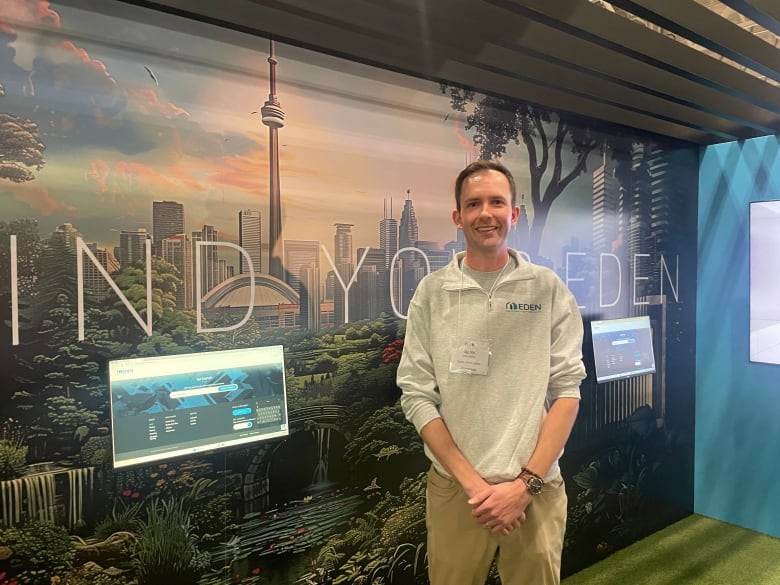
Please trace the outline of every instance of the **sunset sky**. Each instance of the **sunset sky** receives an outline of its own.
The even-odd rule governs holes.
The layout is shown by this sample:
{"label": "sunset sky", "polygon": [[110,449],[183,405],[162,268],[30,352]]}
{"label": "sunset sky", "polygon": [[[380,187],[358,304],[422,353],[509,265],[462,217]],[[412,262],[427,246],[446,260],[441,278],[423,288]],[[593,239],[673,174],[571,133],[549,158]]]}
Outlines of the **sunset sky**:
{"label": "sunset sky", "polygon": [[[268,41],[111,1],[111,10],[85,11],[38,0],[4,0],[0,9],[0,81],[5,89],[0,111],[37,121],[47,162],[34,181],[18,184],[0,180],[3,219],[37,217],[44,236],[60,223],[71,222],[89,240],[110,248],[118,244],[117,230],[143,228],[151,231],[152,201],[166,199],[184,203],[186,232],[199,230],[205,222],[218,228],[222,240],[237,242],[237,211],[247,208],[262,210],[267,240],[268,198],[268,131],[256,113],[268,97]],[[335,222],[353,223],[354,248],[378,245],[378,226],[385,200],[393,198],[393,217],[399,218],[406,192],[410,188],[422,239],[444,243],[456,237],[450,217],[454,176],[475,155],[463,116],[454,112],[436,84],[276,43],[278,95],[287,123],[279,132],[284,239],[317,239],[332,249]],[[574,236],[586,241],[590,236],[591,180],[589,172],[574,183],[554,206],[541,252],[559,262],[561,246]],[[504,160],[516,176],[519,192],[526,192],[528,172],[524,149],[512,146]]]}

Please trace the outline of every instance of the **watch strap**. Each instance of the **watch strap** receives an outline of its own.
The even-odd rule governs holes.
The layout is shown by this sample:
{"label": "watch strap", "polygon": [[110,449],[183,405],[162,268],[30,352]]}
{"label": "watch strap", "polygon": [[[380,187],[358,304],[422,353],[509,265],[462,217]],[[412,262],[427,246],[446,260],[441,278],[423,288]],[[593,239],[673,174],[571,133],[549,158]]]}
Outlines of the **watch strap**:
{"label": "watch strap", "polygon": [[543,480],[543,478],[528,468],[526,467],[522,467],[521,470],[521,476],[524,475],[529,475],[538,479]]}
{"label": "watch strap", "polygon": [[541,493],[544,486],[544,481],[539,475],[526,468],[522,468],[519,477],[525,484],[528,491],[533,497]]}

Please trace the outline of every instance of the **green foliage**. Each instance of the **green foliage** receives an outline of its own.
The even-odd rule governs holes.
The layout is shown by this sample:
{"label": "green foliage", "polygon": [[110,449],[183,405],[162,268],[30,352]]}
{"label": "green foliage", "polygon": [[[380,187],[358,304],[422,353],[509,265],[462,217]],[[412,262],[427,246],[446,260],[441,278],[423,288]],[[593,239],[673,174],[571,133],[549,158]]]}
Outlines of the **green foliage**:
{"label": "green foliage", "polygon": [[424,519],[426,474],[421,472],[417,477],[404,479],[398,489],[398,495],[387,492],[377,501],[372,510],[351,521],[349,529],[345,533],[332,536],[318,554],[317,565],[328,570],[335,584],[361,583],[377,585],[381,584],[390,585],[394,583],[426,582],[427,564],[425,548],[425,523]]}
{"label": "green foliage", "polygon": [[360,418],[360,413],[350,413],[351,419],[363,422],[357,430],[351,434],[351,439],[345,447],[344,458],[359,481],[366,481],[373,477],[379,477],[382,484],[392,484],[402,480],[412,466],[427,464],[423,455],[422,443],[413,426],[407,421],[399,403],[395,403],[377,410]]}
{"label": "green foliage", "polygon": [[112,510],[110,514],[96,525],[93,537],[99,541],[105,540],[113,534],[122,532],[135,533],[139,527],[139,514],[141,510],[141,506],[139,502],[135,502],[130,504],[125,504],[121,502],[115,502]]}
{"label": "green foliage", "polygon": [[64,573],[74,558],[74,547],[66,530],[53,524],[52,522],[35,520],[22,527],[14,527],[0,530],[0,541],[12,551],[8,561],[10,568],[24,585],[50,585],[53,577],[58,577]]}
{"label": "green foliage", "polygon": [[3,422],[0,428],[0,481],[14,478],[22,475],[25,467],[28,451],[25,441],[27,432],[19,421],[9,418]]}
{"label": "green foliage", "polygon": [[418,501],[407,505],[393,512],[387,519],[381,531],[380,538],[381,544],[390,547],[394,547],[411,542],[421,542],[425,537],[426,532],[425,525],[425,502]]}
{"label": "green foliage", "polygon": [[184,585],[196,583],[200,575],[204,573],[209,564],[209,555],[198,550],[195,536],[190,525],[190,515],[186,505],[182,500],[160,500],[154,499],[147,510],[147,517],[139,522],[137,549],[134,556],[134,563],[139,585],[170,585],[174,583]]}
{"label": "green foliage", "polygon": [[[53,396],[45,400],[46,415],[51,427],[56,431],[61,431],[66,433],[71,436],[76,436],[77,430],[81,427],[92,427],[96,425],[98,421],[96,413],[86,410],[75,398],[64,396]],[[86,435],[83,430],[81,435]]]}
{"label": "green foliage", "polygon": [[0,113],[0,146],[4,155],[0,161],[0,179],[6,179],[18,183],[34,180],[35,176],[34,170],[41,171],[46,163],[43,153],[46,147],[41,140],[40,131],[37,123],[30,119],[17,117],[8,113]]}
{"label": "green foliage", "polygon": [[215,497],[207,498],[201,505],[193,506],[191,513],[191,520],[193,528],[197,533],[202,535],[209,534],[218,534],[224,531],[226,527],[234,521],[233,515],[231,511],[231,496],[227,494],[222,494]]}
{"label": "green foliage", "polygon": [[6,440],[0,440],[0,481],[16,478],[22,475],[26,464],[28,449],[27,445],[16,445]]}
{"label": "green foliage", "polygon": [[135,585],[137,582],[133,576],[122,571],[109,569],[105,570],[95,563],[90,563],[74,569],[65,575],[59,583],[59,585]]}
{"label": "green foliage", "polygon": [[211,476],[213,472],[212,466],[203,460],[197,459],[179,460],[117,471],[117,482],[121,495],[131,501],[152,497],[160,498],[179,499],[185,498],[190,502],[200,499],[203,488],[211,486],[215,481],[206,478]]}
{"label": "green foliage", "polygon": [[579,490],[570,499],[564,548],[569,551],[565,558],[574,559],[579,555],[590,557],[594,551],[602,557],[642,536],[634,533],[637,527],[646,526],[660,517],[661,512],[653,509],[651,496],[654,492],[655,482],[668,464],[669,454],[667,450],[665,432],[655,427],[652,410],[647,407],[641,407],[629,417],[628,432],[580,469],[573,477],[573,481]]}
{"label": "green foliage", "polygon": [[102,436],[94,436],[88,438],[81,448],[80,455],[81,463],[85,466],[99,466],[107,464],[111,462],[111,438],[109,434]]}
{"label": "green foliage", "polygon": [[[38,292],[33,305],[36,321],[40,322],[53,308],[66,307],[75,308],[76,304],[77,285],[76,276],[76,259],[75,252],[67,247],[63,239],[49,239],[41,252],[38,274],[37,286]],[[50,328],[43,325],[41,333],[46,333]],[[71,333],[76,330],[70,329]]]}
{"label": "green foliage", "polygon": [[[17,279],[18,293],[21,298],[27,298],[34,295],[37,290],[35,284],[39,268],[39,263],[43,249],[38,230],[38,222],[34,219],[16,219],[9,222],[0,221],[0,274],[6,275],[10,274],[10,236],[15,235],[17,239]],[[0,282],[0,294],[10,293],[11,282],[10,278],[2,278]]]}

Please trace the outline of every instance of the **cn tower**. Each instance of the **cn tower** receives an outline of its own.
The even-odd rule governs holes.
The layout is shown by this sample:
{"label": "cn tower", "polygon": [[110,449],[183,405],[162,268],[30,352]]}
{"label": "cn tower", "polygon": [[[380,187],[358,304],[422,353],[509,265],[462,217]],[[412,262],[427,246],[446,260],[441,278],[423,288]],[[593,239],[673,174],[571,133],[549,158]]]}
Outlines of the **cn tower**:
{"label": "cn tower", "polygon": [[270,67],[270,89],[268,99],[261,109],[262,123],[269,127],[269,274],[284,281],[284,271],[282,262],[281,237],[282,226],[281,213],[280,183],[278,141],[278,129],[283,127],[285,115],[281,107],[276,94],[276,74],[275,70],[277,63],[274,54],[274,41],[270,40],[270,53],[268,60]]}

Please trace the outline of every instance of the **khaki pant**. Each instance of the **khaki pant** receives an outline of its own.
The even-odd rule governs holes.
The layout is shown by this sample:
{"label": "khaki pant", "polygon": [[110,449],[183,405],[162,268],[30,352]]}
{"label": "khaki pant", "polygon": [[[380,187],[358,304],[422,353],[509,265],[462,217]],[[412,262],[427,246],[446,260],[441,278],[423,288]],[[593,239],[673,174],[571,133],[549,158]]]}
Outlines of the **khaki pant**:
{"label": "khaki pant", "polygon": [[542,493],[534,497],[526,512],[526,521],[507,535],[496,535],[478,524],[471,515],[471,507],[467,502],[467,497],[457,482],[442,475],[432,467],[428,473],[427,489],[426,518],[430,585],[484,585],[492,562],[497,553],[497,566],[503,585],[559,585],[561,557],[566,520],[567,499],[562,477],[547,483]]}

